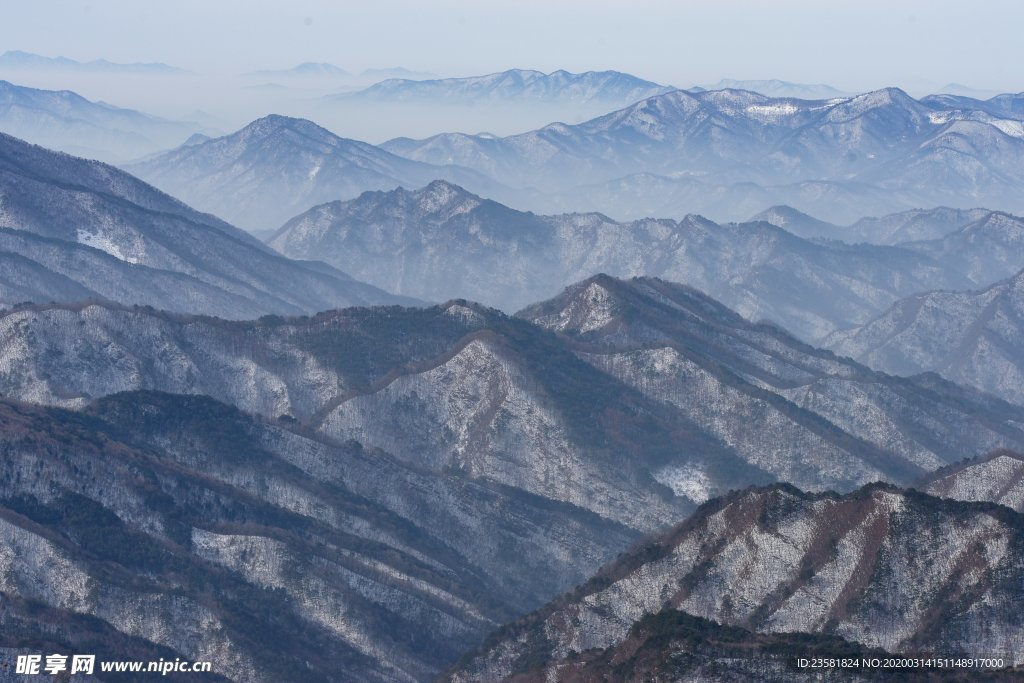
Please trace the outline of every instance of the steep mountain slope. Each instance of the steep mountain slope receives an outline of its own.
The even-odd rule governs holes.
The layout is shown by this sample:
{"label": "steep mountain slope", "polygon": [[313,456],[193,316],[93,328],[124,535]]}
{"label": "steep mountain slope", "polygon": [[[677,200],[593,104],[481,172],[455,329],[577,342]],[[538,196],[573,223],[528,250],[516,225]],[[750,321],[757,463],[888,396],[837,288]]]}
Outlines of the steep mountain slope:
{"label": "steep mountain slope", "polygon": [[196,124],[165,120],[138,112],[88,100],[70,91],[52,91],[24,87],[0,80],[0,131],[36,144],[81,156],[108,161],[132,159],[180,144],[201,129]]}
{"label": "steep mountain slope", "polygon": [[531,608],[583,576],[636,535],[595,516],[501,488],[404,467],[387,454],[352,443],[340,446],[296,434],[204,397],[185,397],[143,392],[110,396],[75,414],[0,400],[0,424],[5,435],[0,490],[0,533],[6,553],[0,553],[1,645],[47,642],[105,644],[100,654],[122,660],[129,652],[125,639],[162,656],[214,661],[216,673],[233,680],[425,681],[500,623]]}
{"label": "steep mountain slope", "polygon": [[[642,531],[658,527],[695,507],[691,498],[676,495],[651,474],[667,462],[701,462],[715,480],[710,485],[728,488],[752,481],[771,481],[773,477],[748,464],[677,411],[656,404],[574,356],[538,328],[485,309],[454,304],[428,309],[352,309],[289,321],[266,319],[245,324],[102,307],[27,309],[8,313],[3,319],[3,395],[73,408],[117,391],[144,387],[181,393],[204,393],[269,416],[291,415],[321,433],[342,441],[352,439],[387,450],[402,462],[437,473],[454,472],[587,509]],[[153,348],[161,349],[159,362],[149,361]]]}
{"label": "steep mountain slope", "polygon": [[1012,451],[1000,450],[978,458],[971,459],[940,470],[926,478],[918,487],[932,495],[966,501],[987,501],[1002,504],[1024,514],[1024,455]]}
{"label": "steep mountain slope", "polygon": [[680,220],[646,220],[620,224],[600,214],[541,216],[516,211],[447,183],[436,182],[421,190],[366,194],[354,200],[320,205],[286,223],[267,243],[289,257],[322,259],[362,280],[394,292],[435,301],[465,295],[510,311],[557,293],[562,287],[602,271],[617,276],[649,275],[693,285],[752,319],[770,319],[810,341],[872,318],[901,297],[935,288],[967,288],[976,282],[908,249],[811,243],[765,223],[719,225],[696,215]]}
{"label": "steep mountain slope", "polygon": [[285,223],[266,243],[290,258],[308,258],[313,254],[336,267],[352,269],[358,278],[370,278],[379,286],[386,281],[395,293],[421,292],[425,297],[441,301],[458,297],[467,297],[511,311],[559,291],[569,280],[561,261],[559,239],[549,221],[480,197],[450,183],[436,181],[421,189],[365,193],[352,201],[321,204]]}
{"label": "steep mountain slope", "polygon": [[[649,278],[624,282],[600,276],[570,288],[558,298],[526,309],[518,315],[569,338],[579,356],[652,398],[682,409],[692,420],[733,447],[743,458],[791,483],[806,478],[811,471],[850,478],[841,488],[853,488],[855,479],[900,481],[912,469],[934,470],[940,462],[956,461],[964,451],[977,452],[969,442],[1017,432],[1018,426],[1004,432],[1020,409],[981,395],[975,395],[926,376],[899,381],[801,343],[775,327],[752,324],[693,289]],[[701,491],[702,473],[693,468],[661,472],[675,489]]]}
{"label": "steep mountain slope", "polygon": [[127,166],[128,170],[165,191],[203,210],[217,214],[249,230],[277,228],[289,217],[325,201],[351,198],[367,190],[390,189],[400,186],[419,186],[440,177],[483,190],[494,186],[477,173],[448,165],[433,165],[407,160],[368,144],[339,137],[309,121],[273,115],[253,122],[233,134],[170,151]]}
{"label": "steep mountain slope", "polygon": [[946,268],[965,275],[973,282],[983,285],[1012,276],[1024,267],[1024,219],[1001,212],[987,212],[980,215],[972,210],[971,217],[978,215],[976,219],[938,239],[903,243],[899,245],[930,257]]}
{"label": "steep mountain slope", "polygon": [[[787,204],[835,222],[917,206],[990,206],[1022,212],[1018,189],[1024,181],[1024,125],[1019,117],[995,115],[979,110],[938,110],[893,87],[853,97],[824,100],[773,98],[744,90],[676,91],[652,97],[619,111],[575,125],[557,123],[526,133],[505,137],[442,134],[422,140],[396,139],[383,145],[387,150],[424,162],[457,164],[475,169],[508,186],[524,190],[515,200],[525,208],[547,211],[554,205],[572,205],[575,210],[600,210],[619,217],[650,216],[650,183],[668,184],[681,197],[690,181],[704,188],[686,210],[739,220],[770,205]],[[817,199],[827,189],[848,199],[860,195],[859,215],[819,212],[829,205]],[[744,191],[766,201],[759,206],[722,202],[720,196]]]}
{"label": "steep mountain slope", "polygon": [[[928,377],[905,380],[878,374],[802,344],[774,328],[753,325],[695,291],[655,281],[624,283],[601,277],[525,314],[544,327],[554,327],[560,334],[476,305],[457,302],[427,309],[351,309],[304,318],[234,322],[101,306],[24,308],[0,316],[0,390],[5,396],[73,408],[118,391],[141,389],[203,394],[270,417],[289,415],[322,434],[383,449],[402,462],[434,472],[453,472],[577,506],[643,532],[672,521],[709,497],[746,484],[789,479],[809,489],[849,488],[879,479],[908,484],[940,466],[999,448],[1024,449],[1024,410]],[[581,336],[556,320],[580,320]]]}
{"label": "steep mountain slope", "polygon": [[18,263],[16,271],[5,272],[0,304],[100,297],[129,304],[146,304],[177,311],[215,314],[230,317],[250,317],[270,312],[291,313],[309,312],[342,305],[402,301],[323,264],[301,263],[281,257],[243,232],[209,215],[199,213],[114,167],[54,152],[0,133],[0,250],[8,260]]}
{"label": "steep mountain slope", "polygon": [[634,624],[666,607],[765,633],[801,631],[834,635],[891,652],[1003,657],[1008,665],[1024,663],[1024,619],[1018,607],[1024,560],[1024,516],[992,504],[949,501],[875,484],[845,496],[833,494],[808,495],[786,485],[738,492],[704,505],[693,517],[601,570],[591,581],[517,623],[499,631],[449,678],[456,681],[497,680],[519,668],[625,642]]}
{"label": "steep mountain slope", "polygon": [[974,386],[1019,404],[1024,404],[1024,271],[1007,280],[980,291],[964,292],[932,292],[910,297],[895,304],[882,315],[862,326],[835,333],[825,343],[839,354],[852,357],[873,367],[897,374],[909,374],[933,370],[954,381]]}

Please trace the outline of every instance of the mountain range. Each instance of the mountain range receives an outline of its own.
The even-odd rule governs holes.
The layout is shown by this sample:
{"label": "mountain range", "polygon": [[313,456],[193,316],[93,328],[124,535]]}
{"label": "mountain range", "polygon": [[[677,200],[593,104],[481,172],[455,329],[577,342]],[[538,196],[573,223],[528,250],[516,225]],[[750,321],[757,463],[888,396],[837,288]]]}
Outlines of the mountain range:
{"label": "mountain range", "polygon": [[992,212],[985,209],[956,209],[945,207],[904,211],[879,217],[864,217],[850,225],[840,226],[815,218],[788,206],[781,205],[771,207],[751,217],[750,221],[765,221],[801,237],[839,240],[851,244],[863,242],[874,244],[897,245],[908,242],[934,240],[942,238],[988,216]]}
{"label": "mountain range", "polygon": [[695,92],[675,91],[652,97],[615,112],[575,125],[556,123],[531,132],[501,138],[450,133],[419,140],[394,139],[383,146],[390,151],[419,161],[469,166],[522,193],[518,205],[538,211],[595,210],[619,217],[647,216],[652,209],[670,214],[697,212],[735,221],[774,204],[785,204],[836,222],[923,206],[950,205],[968,207],[985,205],[1012,211],[1023,211],[1019,196],[1024,158],[1024,128],[1019,116],[971,108],[949,108],[940,102],[915,100],[899,89],[889,88],[852,97],[823,100],[775,98],[740,90]]}
{"label": "mountain range", "polygon": [[[702,502],[748,484],[788,479],[812,490],[851,489],[877,479],[910,484],[939,467],[1001,448],[1024,449],[1024,410],[928,376],[906,379],[885,376],[800,343],[775,327],[753,325],[695,290],[655,280],[620,281],[600,275],[513,318],[462,300],[431,308],[355,308],[308,317],[237,322],[104,305],[23,307],[0,316],[0,416],[6,435],[5,536],[20,558],[45,557],[56,573],[41,576],[21,559],[11,561],[4,590],[26,604],[3,614],[29,638],[45,634],[66,643],[98,632],[118,652],[118,638],[135,637],[141,649],[198,659],[203,652],[220,651],[226,676],[265,667],[271,641],[286,652],[278,666],[306,665],[313,679],[423,680],[449,664],[491,630],[573,586],[644,534],[676,522]],[[177,603],[145,598],[177,584]],[[82,631],[71,612],[99,618]],[[114,605],[136,604],[130,624]],[[26,605],[40,603],[52,610],[43,618]],[[73,580],[80,593],[57,589]],[[62,408],[32,407],[15,399]]]}
{"label": "mountain range", "polygon": [[339,137],[307,120],[272,115],[258,120],[232,134],[179,148],[124,166],[127,170],[195,207],[213,213],[249,230],[275,229],[292,216],[324,201],[354,197],[369,189],[392,189],[401,185],[420,186],[438,177],[485,190],[494,188],[493,183],[474,171],[449,165],[434,165],[408,160],[369,144]]}
{"label": "mountain range", "polygon": [[[938,467],[1000,448],[1024,448],[1024,410],[927,375],[905,379],[886,376],[801,343],[774,327],[754,325],[693,289],[656,280],[621,281],[600,275],[514,317],[461,301],[425,309],[380,308],[350,309],[304,318],[234,322],[99,305],[21,307],[0,317],[0,392],[9,397],[75,409],[115,392],[142,389],[205,395],[272,418],[287,416],[329,438],[381,448],[407,463],[496,482],[580,507],[644,532],[668,522],[703,500],[737,486],[783,480],[811,490],[851,488],[878,479],[909,485]],[[161,349],[159,364],[147,361],[152,348]]]}
{"label": "mountain range", "polygon": [[474,77],[416,80],[398,78],[388,79],[359,91],[331,96],[328,100],[333,102],[366,101],[404,102],[412,104],[441,103],[448,105],[480,105],[487,102],[551,104],[562,103],[585,104],[592,103],[615,109],[674,89],[623,73],[614,71],[575,73],[560,70],[547,74],[537,71],[514,69],[497,73]]}
{"label": "mountain range", "polygon": [[290,258],[322,259],[357,278],[396,293],[434,301],[457,297],[470,290],[483,303],[511,311],[554,294],[565,286],[599,272],[620,276],[652,275],[697,287],[754,320],[769,319],[809,341],[819,340],[834,331],[867,322],[902,297],[935,289],[962,289],[989,284],[1024,267],[1024,220],[996,212],[959,212],[966,225],[940,239],[882,246],[802,239],[763,221],[721,225],[699,216],[620,223],[599,214],[539,215],[517,211],[443,181],[415,191],[369,192],[351,201],[322,204],[287,222],[267,243]]}
{"label": "mountain range", "polygon": [[454,131],[479,132],[483,137],[519,133],[544,126],[554,121],[578,123],[634,103],[647,97],[673,89],[629,74],[616,71],[573,73],[562,70],[546,73],[534,70],[510,69],[498,73],[452,78],[426,77],[422,74],[380,74],[370,86],[357,89],[351,85],[319,97],[302,114],[349,136],[381,141],[397,137],[423,137]]}
{"label": "mountain range", "polygon": [[[169,148],[117,168],[0,135],[0,682],[22,653],[91,652],[103,660],[212,661],[211,681],[730,681],[1016,680],[1024,666],[1024,258],[1024,98],[1010,94],[981,101],[958,92],[915,99],[894,88],[853,96],[782,82],[726,83],[821,99],[772,96],[734,88],[679,91],[618,72],[509,72],[467,79],[396,79],[315,102],[343,122],[365,115],[424,127],[507,116],[530,132],[402,138],[377,146],[337,135],[309,120],[271,114],[221,138],[77,96],[0,83],[0,128],[105,158],[166,144]],[[1002,671],[807,669],[798,657],[999,657]],[[0,63],[63,74],[167,73],[155,65],[86,64],[8,52]],[[283,98],[355,77],[330,64],[308,63],[274,75]]]}
{"label": "mountain range", "polygon": [[135,111],[88,100],[70,91],[54,91],[23,87],[0,80],[0,131],[39,145],[81,156],[112,162],[134,159],[178,145],[204,128],[196,124],[162,119]]}
{"label": "mountain range", "polygon": [[0,257],[6,266],[0,273],[0,304],[11,306],[22,302],[77,301],[89,299],[153,306],[168,310],[240,318],[272,313],[300,313],[347,305],[409,302],[357,281],[323,263],[301,263],[282,257],[247,234],[214,217],[196,211],[122,171],[107,165],[54,152],[0,133]]}
{"label": "mountain range", "polygon": [[78,61],[64,57],[48,57],[22,51],[9,50],[0,55],[0,70],[19,71],[52,71],[78,73],[102,73],[137,74],[150,76],[187,74],[185,70],[162,63],[117,63],[102,59],[85,62]]}
{"label": "mountain range", "polygon": [[300,666],[307,680],[427,680],[496,628],[574,586],[647,533],[678,522],[706,500],[749,485],[788,479],[809,490],[850,490],[879,478],[908,486],[941,467],[1000,448],[1024,450],[1024,410],[928,375],[900,380],[805,345],[773,326],[752,324],[696,290],[652,279],[622,281],[599,275],[514,317],[461,300],[429,308],[353,308],[305,317],[232,321],[102,304],[23,306],[0,315],[0,424],[5,435],[0,491],[0,532],[16,554],[4,561],[2,632],[64,648],[101,643],[101,653],[198,659],[216,656],[221,674],[235,681],[257,671],[269,682]]}

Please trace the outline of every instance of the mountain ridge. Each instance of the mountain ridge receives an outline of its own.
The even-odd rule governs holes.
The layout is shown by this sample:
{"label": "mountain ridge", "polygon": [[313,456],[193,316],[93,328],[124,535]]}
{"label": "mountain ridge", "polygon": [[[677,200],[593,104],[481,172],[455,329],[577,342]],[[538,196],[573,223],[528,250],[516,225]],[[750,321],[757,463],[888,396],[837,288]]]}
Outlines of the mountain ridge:
{"label": "mountain ridge", "polygon": [[[700,216],[618,222],[599,213],[544,215],[515,210],[445,181],[436,181],[421,189],[365,193],[350,201],[321,204],[285,223],[266,243],[291,258],[322,258],[344,271],[387,290],[429,300],[444,300],[471,292],[473,298],[510,311],[555,294],[561,288],[602,271],[618,276],[656,276],[696,286],[755,320],[770,319],[809,341],[819,340],[836,330],[868,322],[902,297],[934,289],[965,289],[993,282],[1024,266],[1017,235],[1024,234],[1024,220],[993,212],[953,212],[963,218],[949,223],[963,226],[959,233],[943,234],[943,239],[887,245],[849,244],[810,237],[822,228],[810,228],[806,240],[769,222],[718,224]],[[438,213],[433,205],[441,195],[452,205],[446,213]]]}
{"label": "mountain ridge", "polygon": [[[149,304],[181,311],[198,311],[241,317],[273,312],[304,312],[349,303],[381,303],[401,301],[324,264],[307,264],[283,258],[246,233],[209,214],[203,214],[114,167],[52,151],[0,133],[0,241],[2,250],[32,260],[49,283],[35,294],[47,302],[47,286],[53,285],[52,297],[63,298],[68,278],[98,296],[127,303]],[[17,291],[0,292],[0,301],[6,304],[21,303],[24,289],[18,286]]]}
{"label": "mountain ridge", "polygon": [[234,133],[173,150],[126,166],[129,171],[194,205],[221,215],[249,229],[276,229],[290,216],[325,200],[343,199],[369,189],[389,189],[406,184],[420,184],[441,177],[485,188],[493,184],[475,172],[453,166],[438,166],[407,160],[366,143],[339,137],[310,121],[277,115],[270,115],[252,122]]}
{"label": "mountain ridge", "polygon": [[[739,491],[703,505],[689,520],[604,567],[593,579],[526,618],[492,635],[483,647],[447,676],[446,680],[504,679],[519,667],[556,662],[570,654],[620,644],[636,621],[667,606],[706,618],[767,633],[801,631],[834,635],[899,654],[926,653],[938,648],[967,655],[984,650],[1002,655],[1010,666],[1024,661],[1024,643],[1020,638],[1020,616],[1012,608],[1012,577],[1021,571],[1019,541],[1024,517],[1000,505],[941,500],[919,493],[876,483],[840,497],[832,492],[808,496],[788,484]],[[918,552],[956,558],[942,566],[927,567],[910,559]],[[989,553],[984,546],[970,543],[971,531],[984,529],[988,540],[1006,551]],[[959,562],[970,562],[992,580],[957,573]],[[887,585],[888,604],[871,592],[895,573],[901,582]],[[768,562],[778,569],[766,577],[751,568]],[[941,551],[921,549],[922,537],[942,545]],[[954,591],[961,600],[952,604],[946,592]]]}

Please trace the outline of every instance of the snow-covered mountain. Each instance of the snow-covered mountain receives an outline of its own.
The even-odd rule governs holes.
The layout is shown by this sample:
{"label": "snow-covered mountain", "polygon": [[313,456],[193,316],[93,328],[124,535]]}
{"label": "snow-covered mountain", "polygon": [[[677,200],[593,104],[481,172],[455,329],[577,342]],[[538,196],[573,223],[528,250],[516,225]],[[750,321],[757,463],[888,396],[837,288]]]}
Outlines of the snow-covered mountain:
{"label": "snow-covered mountain", "polygon": [[772,205],[785,204],[838,223],[919,206],[989,206],[1006,210],[1023,210],[1019,189],[1024,181],[1024,127],[1020,116],[977,109],[946,108],[916,100],[897,88],[889,88],[852,97],[818,100],[775,98],[743,90],[665,93],[575,126],[557,123],[526,133],[499,138],[450,132],[421,140],[399,138],[383,145],[388,150],[418,161],[466,165],[522,191],[518,206],[543,211],[571,206],[578,210],[597,210],[619,217],[650,216],[652,200],[664,208],[700,212],[735,221]]}
{"label": "snow-covered mountain", "polygon": [[903,296],[939,288],[954,289],[988,284],[1006,274],[977,268],[976,264],[993,262],[997,253],[1024,268],[1024,252],[1003,239],[998,250],[988,240],[959,238],[943,244],[916,244],[911,248],[816,242],[802,239],[764,222],[719,225],[699,216],[620,223],[599,214],[537,215],[514,210],[444,182],[436,182],[418,191],[369,192],[355,200],[320,205],[286,223],[267,243],[290,258],[321,259],[385,290],[432,301],[465,296],[511,311],[554,294],[568,284],[601,272],[619,276],[651,275],[695,286],[754,320],[769,319],[808,340],[818,339],[834,331],[870,320]]}
{"label": "snow-covered mountain", "polygon": [[110,162],[132,159],[177,145],[204,129],[195,123],[172,121],[86,99],[70,91],[53,91],[24,87],[0,80],[0,131],[36,144],[78,155]]}
{"label": "snow-covered mountain", "polygon": [[930,95],[921,99],[922,102],[938,109],[976,110],[985,111],[996,116],[1006,116],[1018,119],[1024,116],[1024,93],[1006,93],[997,95],[985,100],[981,100],[963,95],[949,94],[940,94]]}
{"label": "snow-covered mountain", "polygon": [[[598,276],[513,318],[464,300],[430,308],[356,308],[288,319],[270,316],[245,323],[107,305],[23,307],[0,314],[0,429],[4,434],[0,464],[0,536],[15,553],[2,556],[5,603],[0,628],[69,647],[101,639],[111,655],[134,651],[192,659],[216,650],[224,675],[231,679],[284,680],[301,664],[305,680],[424,681],[450,665],[487,633],[576,585],[646,534],[678,522],[712,495],[786,478],[812,490],[849,490],[878,478],[909,485],[937,467],[1000,448],[1024,449],[1024,410],[932,377],[892,378],[800,343],[777,328],[752,324],[695,290],[654,280],[621,281]],[[740,672],[765,664],[737,662]]]}
{"label": "snow-covered mountain", "polygon": [[966,460],[938,471],[919,484],[919,488],[935,496],[967,501],[985,501],[1002,504],[1024,514],[1024,455],[1009,450],[1000,450],[980,457]]}
{"label": "snow-covered mountain", "polygon": [[[1024,449],[1024,409],[927,377],[895,379],[807,346],[774,327],[753,325],[697,291],[655,280],[624,282],[602,276],[575,286],[559,298],[526,310],[519,319],[461,301],[427,309],[354,309],[289,320],[273,319],[234,323],[107,306],[33,307],[9,311],[0,320],[0,391],[6,396],[72,408],[117,391],[151,388],[174,393],[200,393],[270,417],[288,414],[326,437],[380,447],[402,461],[442,472],[451,470],[575,505],[643,532],[668,522],[708,497],[737,486],[783,480],[811,489],[845,489],[879,479],[908,484],[938,467],[999,448]],[[159,364],[146,361],[154,347],[162,350]]]}
{"label": "snow-covered mountain", "polygon": [[417,187],[440,177],[483,190],[495,189],[492,183],[474,171],[449,165],[434,165],[407,160],[369,144],[339,137],[307,120],[272,115],[253,122],[233,134],[180,148],[125,166],[129,171],[195,207],[221,216],[246,229],[261,230],[277,228],[288,218],[317,204],[332,200],[352,198],[367,190],[392,189],[401,186]]}
{"label": "snow-covered mountain", "polygon": [[101,299],[128,304],[150,305],[179,312],[202,313],[238,318],[276,312],[297,314],[346,305],[394,303],[403,301],[321,263],[300,263],[280,256],[247,234],[214,217],[196,211],[122,171],[107,165],[54,152],[0,133],[0,250],[6,266],[0,276],[0,304]]}
{"label": "snow-covered mountain", "polygon": [[833,494],[808,495],[786,485],[741,491],[711,502],[686,521],[606,566],[591,581],[490,637],[483,646],[446,676],[447,681],[508,680],[517,672],[546,668],[552,674],[543,680],[559,681],[559,664],[568,664],[569,672],[585,651],[622,645],[638,622],[660,613],[671,617],[674,610],[763,633],[808,632],[835,636],[897,654],[947,653],[967,657],[983,652],[1004,659],[1006,667],[1024,663],[1024,617],[1017,604],[1024,565],[1024,516],[987,503],[952,502],[876,484],[844,496]]}
{"label": "snow-covered mountain", "polygon": [[1020,404],[1024,404],[1024,270],[1006,280],[980,291],[940,291],[921,294],[899,301],[877,318],[859,327],[835,333],[825,343],[839,354],[850,356],[881,370],[897,374],[911,374],[927,371],[937,372],[954,381],[974,386]]}
{"label": "snow-covered mountain", "polygon": [[85,649],[107,659],[132,655],[199,660],[216,652],[218,680],[277,682],[290,680],[317,681],[413,682],[429,680],[494,627],[538,605],[587,575],[637,534],[592,514],[489,484],[403,465],[388,454],[355,443],[341,444],[288,430],[289,422],[256,418],[205,397],[132,392],[99,399],[77,414],[0,399],[0,429],[4,433],[0,503],[4,609],[0,611],[0,631],[25,643],[53,643],[58,650]]}

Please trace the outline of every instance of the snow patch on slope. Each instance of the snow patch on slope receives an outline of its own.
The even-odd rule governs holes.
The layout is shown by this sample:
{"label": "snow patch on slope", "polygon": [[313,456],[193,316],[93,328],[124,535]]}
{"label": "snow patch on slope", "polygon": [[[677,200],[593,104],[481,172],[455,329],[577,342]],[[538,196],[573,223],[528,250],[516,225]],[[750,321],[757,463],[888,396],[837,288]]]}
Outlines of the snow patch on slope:
{"label": "snow patch on slope", "polygon": [[122,261],[134,264],[140,263],[137,258],[126,256],[110,236],[100,231],[92,233],[82,229],[77,229],[77,239],[78,243],[100,250]]}
{"label": "snow patch on slope", "polygon": [[713,485],[707,474],[699,468],[692,464],[687,464],[683,466],[667,466],[655,472],[654,477],[657,481],[671,488],[677,496],[683,496],[693,501],[697,504],[702,504],[711,498],[711,492]]}

